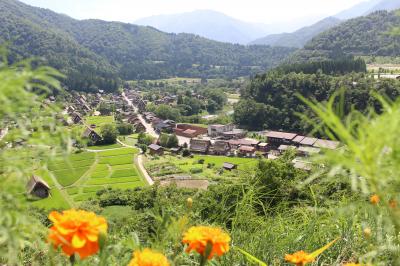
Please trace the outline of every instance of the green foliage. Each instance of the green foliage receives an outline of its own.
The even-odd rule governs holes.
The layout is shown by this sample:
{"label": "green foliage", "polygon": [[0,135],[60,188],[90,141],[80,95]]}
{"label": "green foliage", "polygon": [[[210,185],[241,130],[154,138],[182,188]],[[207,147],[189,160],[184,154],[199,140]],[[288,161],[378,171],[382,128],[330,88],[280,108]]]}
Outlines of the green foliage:
{"label": "green foliage", "polygon": [[110,124],[105,124],[101,126],[101,135],[103,139],[103,144],[115,144],[118,136],[118,131],[115,126],[116,125]]}
{"label": "green foliage", "polygon": [[133,134],[134,130],[134,128],[132,124],[126,123],[119,123],[121,124],[117,124],[117,126],[116,126],[119,133],[119,135],[129,135]]}
{"label": "green foliage", "polygon": [[154,142],[154,138],[150,135],[144,133],[140,133],[138,137],[138,143],[141,144],[147,145],[147,146],[153,143]]}
{"label": "green foliage", "polygon": [[366,64],[363,59],[356,59],[348,58],[346,59],[341,59],[313,62],[283,65],[278,67],[276,71],[282,72],[287,74],[291,72],[309,74],[315,74],[319,71],[325,74],[329,74],[342,75],[354,72],[363,72],[363,73],[367,72],[367,68]]}
{"label": "green foliage", "polygon": [[162,147],[171,148],[177,147],[179,143],[179,141],[176,135],[174,134],[169,135],[167,134],[161,134],[159,140],[160,143],[159,143]]}

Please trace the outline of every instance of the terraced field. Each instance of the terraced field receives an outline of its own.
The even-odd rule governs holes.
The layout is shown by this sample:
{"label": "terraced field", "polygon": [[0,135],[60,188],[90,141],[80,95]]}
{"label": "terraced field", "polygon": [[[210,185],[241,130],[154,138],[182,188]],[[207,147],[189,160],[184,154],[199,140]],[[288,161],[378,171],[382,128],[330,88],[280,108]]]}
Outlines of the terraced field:
{"label": "terraced field", "polygon": [[[147,185],[134,164],[134,157],[139,151],[133,148],[112,148],[107,150],[85,152],[71,155],[66,158],[60,157],[48,162],[49,173],[40,173],[40,176],[52,187],[51,192],[52,197],[34,202],[38,206],[51,206],[55,208],[64,208],[69,206],[68,202],[72,202],[72,205],[76,205],[83,201],[89,200],[95,196],[97,191],[105,188],[126,189],[132,189]],[[58,201],[62,203],[50,204],[55,201]],[[56,180],[58,184],[53,181]]]}

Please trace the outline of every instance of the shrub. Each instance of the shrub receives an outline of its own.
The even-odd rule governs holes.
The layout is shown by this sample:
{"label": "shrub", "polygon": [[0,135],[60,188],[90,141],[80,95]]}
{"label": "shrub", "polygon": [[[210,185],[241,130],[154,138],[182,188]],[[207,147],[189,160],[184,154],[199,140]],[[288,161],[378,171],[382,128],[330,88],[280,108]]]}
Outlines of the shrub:
{"label": "shrub", "polygon": [[203,169],[201,168],[192,168],[191,170],[190,168],[190,172],[193,174],[196,174],[204,172],[203,171]]}
{"label": "shrub", "polygon": [[188,149],[184,149],[182,153],[182,156],[185,157],[189,157],[191,154],[189,150]]}
{"label": "shrub", "polygon": [[101,127],[101,133],[103,140],[103,144],[112,144],[116,143],[118,132],[116,128],[113,124],[106,124]]}
{"label": "shrub", "polygon": [[199,159],[198,162],[198,164],[204,164],[205,160],[203,159]]}

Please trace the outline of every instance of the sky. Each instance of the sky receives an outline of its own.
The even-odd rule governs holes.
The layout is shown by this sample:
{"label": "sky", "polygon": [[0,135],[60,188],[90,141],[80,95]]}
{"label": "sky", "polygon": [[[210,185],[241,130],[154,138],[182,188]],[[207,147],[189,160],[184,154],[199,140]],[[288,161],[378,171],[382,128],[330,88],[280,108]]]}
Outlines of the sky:
{"label": "sky", "polygon": [[270,24],[268,23],[285,22],[295,20],[300,20],[306,18],[322,18],[339,12],[365,0],[23,0],[21,1],[34,6],[48,8],[57,12],[66,14],[74,18],[81,19],[96,18],[111,21],[133,22],[140,18],[156,15],[187,12],[200,9],[209,9],[221,12],[244,21]]}

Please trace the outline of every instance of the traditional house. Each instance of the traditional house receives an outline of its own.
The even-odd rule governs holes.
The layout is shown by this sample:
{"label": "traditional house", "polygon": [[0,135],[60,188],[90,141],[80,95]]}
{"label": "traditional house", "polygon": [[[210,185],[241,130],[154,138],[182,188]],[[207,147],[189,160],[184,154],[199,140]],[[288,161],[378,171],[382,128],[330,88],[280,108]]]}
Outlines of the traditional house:
{"label": "traditional house", "polygon": [[27,193],[34,196],[41,198],[45,198],[49,197],[50,193],[50,187],[44,180],[37,176],[32,176],[27,184],[26,189],[27,187]]}
{"label": "traditional house", "polygon": [[225,132],[231,131],[236,127],[232,124],[226,125],[214,124],[216,125],[209,125],[208,128],[208,136],[212,137],[216,137],[220,136]]}
{"label": "traditional house", "polygon": [[191,139],[190,142],[190,151],[194,153],[198,153],[207,154],[211,145],[211,141],[209,140],[195,139]]}
{"label": "traditional house", "polygon": [[151,144],[150,146],[149,144],[149,150],[151,155],[155,155],[162,156],[164,153],[164,148],[160,146],[155,144]]}
{"label": "traditional house", "polygon": [[183,148],[179,146],[179,147],[169,149],[171,150],[169,151],[173,154],[179,154],[179,153],[182,149]]}
{"label": "traditional house", "polygon": [[84,139],[85,138],[89,138],[93,143],[96,143],[102,140],[101,136],[99,134],[89,127],[87,127],[83,134]]}
{"label": "traditional house", "polygon": [[230,171],[235,170],[233,169],[237,169],[237,165],[235,164],[224,162],[223,165],[223,169]]}
{"label": "traditional house", "polygon": [[303,170],[306,171],[311,171],[312,168],[311,163],[302,161],[295,159],[292,162],[294,167],[297,169]]}
{"label": "traditional house", "polygon": [[210,154],[217,155],[230,155],[231,149],[231,148],[228,142],[224,141],[217,141],[210,147],[209,152]]}
{"label": "traditional house", "polygon": [[253,157],[256,151],[256,148],[251,146],[240,146],[238,150],[239,154],[239,155],[247,157]]}
{"label": "traditional house", "polygon": [[268,139],[268,143],[273,146],[278,147],[283,144],[288,145],[292,144],[293,139],[297,136],[297,134],[284,132],[273,131],[269,131],[265,133],[265,135]]}
{"label": "traditional house", "polygon": [[80,114],[76,112],[74,112],[71,116],[71,118],[74,124],[78,124],[82,122],[83,120]]}
{"label": "traditional house", "polygon": [[175,121],[171,120],[163,120],[165,121],[161,121],[155,124],[154,123],[154,128],[157,133],[167,132],[168,133],[172,133],[174,128],[176,127],[176,125]]}
{"label": "traditional house", "polygon": [[138,133],[146,132],[146,128],[141,121],[139,121],[134,124],[135,130],[135,132]]}
{"label": "traditional house", "polygon": [[261,152],[268,152],[269,149],[268,144],[269,143],[267,143],[261,142],[263,143],[259,143],[257,146],[258,150]]}
{"label": "traditional house", "polygon": [[293,144],[294,144],[298,146],[300,145],[301,141],[304,141],[302,140],[306,137],[304,136],[299,135],[297,136],[292,140]]}

